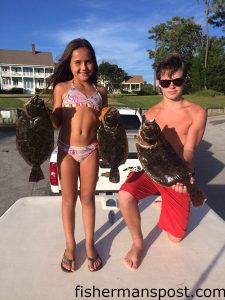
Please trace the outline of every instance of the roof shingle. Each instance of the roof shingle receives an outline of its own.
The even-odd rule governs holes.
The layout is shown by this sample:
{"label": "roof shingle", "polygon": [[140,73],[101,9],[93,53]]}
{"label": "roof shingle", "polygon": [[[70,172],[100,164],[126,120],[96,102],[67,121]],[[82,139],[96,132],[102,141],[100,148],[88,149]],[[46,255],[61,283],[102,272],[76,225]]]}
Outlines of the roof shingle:
{"label": "roof shingle", "polygon": [[7,64],[14,65],[12,64],[19,65],[31,65],[46,66],[50,66],[54,67],[54,63],[53,59],[52,54],[51,52],[38,52],[37,50],[34,54],[32,51],[14,50],[4,50],[0,49],[0,64]]}
{"label": "roof shingle", "polygon": [[143,76],[139,75],[135,75],[131,76],[126,76],[124,82],[125,83],[144,83],[144,81]]}

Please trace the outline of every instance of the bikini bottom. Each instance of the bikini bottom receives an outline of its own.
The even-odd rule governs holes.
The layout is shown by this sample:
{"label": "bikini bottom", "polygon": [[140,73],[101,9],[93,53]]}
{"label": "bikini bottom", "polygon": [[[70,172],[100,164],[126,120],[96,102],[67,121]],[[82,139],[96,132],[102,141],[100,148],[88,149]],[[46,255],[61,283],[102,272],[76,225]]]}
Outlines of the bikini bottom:
{"label": "bikini bottom", "polygon": [[94,151],[98,148],[98,142],[95,142],[90,145],[80,147],[68,145],[59,140],[58,141],[58,145],[59,149],[60,149],[72,156],[78,163],[86,158]]}

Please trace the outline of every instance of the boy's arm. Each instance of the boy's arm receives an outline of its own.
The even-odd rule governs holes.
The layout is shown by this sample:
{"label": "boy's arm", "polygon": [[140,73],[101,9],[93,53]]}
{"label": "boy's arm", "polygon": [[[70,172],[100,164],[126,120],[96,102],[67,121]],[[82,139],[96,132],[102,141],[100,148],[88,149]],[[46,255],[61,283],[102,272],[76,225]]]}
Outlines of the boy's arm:
{"label": "boy's arm", "polygon": [[194,170],[193,159],[194,161],[194,153],[197,147],[202,139],[205,129],[206,125],[207,115],[206,111],[202,108],[197,112],[196,112],[191,125],[188,131],[187,138],[186,136],[186,141],[183,148],[183,158],[187,165],[191,172],[192,171]]}
{"label": "boy's arm", "polygon": [[[189,170],[190,170],[190,174],[193,173],[194,169],[194,153],[198,145],[202,139],[205,129],[206,125],[207,115],[206,111],[202,108],[201,108],[196,112],[194,112],[195,116],[194,117],[191,125],[189,128],[187,136],[186,141],[183,148],[183,159],[186,163]],[[186,193],[187,191],[187,187],[180,183],[175,184],[177,185],[172,186],[172,187],[175,191],[180,192]],[[191,175],[190,180],[191,183],[195,182],[194,181],[194,179]]]}

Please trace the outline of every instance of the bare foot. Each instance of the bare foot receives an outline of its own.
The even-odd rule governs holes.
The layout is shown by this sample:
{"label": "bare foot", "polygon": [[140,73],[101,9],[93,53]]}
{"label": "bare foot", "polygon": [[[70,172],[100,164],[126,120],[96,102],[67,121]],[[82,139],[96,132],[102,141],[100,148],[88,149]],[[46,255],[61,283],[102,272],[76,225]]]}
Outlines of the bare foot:
{"label": "bare foot", "polygon": [[127,268],[133,271],[135,271],[139,266],[140,258],[141,252],[142,254],[143,247],[138,247],[134,245],[132,247],[124,258],[124,263]]}
{"label": "bare foot", "polygon": [[173,242],[174,243],[178,243],[183,239],[181,238],[176,237],[169,233],[167,233],[169,240]]}

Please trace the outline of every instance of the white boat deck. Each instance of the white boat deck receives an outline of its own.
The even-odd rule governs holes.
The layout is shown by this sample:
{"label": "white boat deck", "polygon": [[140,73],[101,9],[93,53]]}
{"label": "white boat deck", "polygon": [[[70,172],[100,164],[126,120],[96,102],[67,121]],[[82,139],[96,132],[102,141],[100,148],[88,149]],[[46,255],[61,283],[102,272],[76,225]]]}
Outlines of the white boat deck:
{"label": "white boat deck", "polygon": [[104,265],[100,271],[92,273],[87,269],[87,263],[85,258],[84,237],[81,214],[81,208],[78,200],[76,211],[77,270],[73,273],[63,273],[60,264],[64,250],[64,238],[61,217],[61,197],[30,197],[19,199],[0,219],[0,300],[41,300],[108,299],[224,299],[225,277],[225,222],[206,205],[198,209],[192,208],[188,231],[186,236],[181,243],[175,244],[169,241],[165,232],[161,232],[156,225],[160,210],[151,204],[154,197],[146,199],[140,204],[143,232],[145,240],[145,248],[141,264],[137,271],[129,271],[123,264],[123,258],[129,249],[131,244],[130,236],[119,211],[115,210],[115,223],[111,225],[108,221],[109,210],[103,209],[103,198],[96,196],[96,246],[103,261]]}

